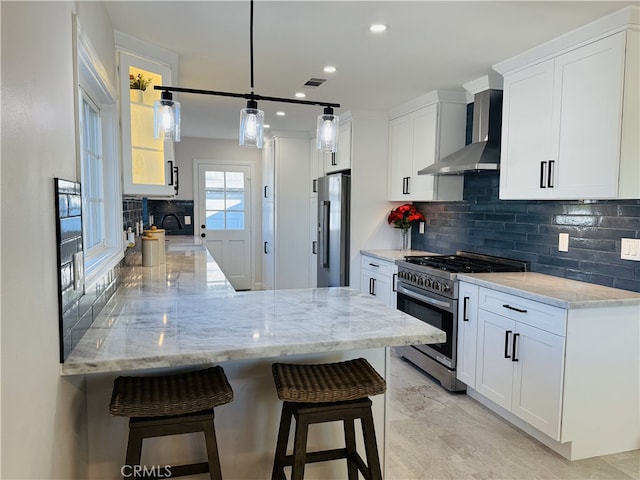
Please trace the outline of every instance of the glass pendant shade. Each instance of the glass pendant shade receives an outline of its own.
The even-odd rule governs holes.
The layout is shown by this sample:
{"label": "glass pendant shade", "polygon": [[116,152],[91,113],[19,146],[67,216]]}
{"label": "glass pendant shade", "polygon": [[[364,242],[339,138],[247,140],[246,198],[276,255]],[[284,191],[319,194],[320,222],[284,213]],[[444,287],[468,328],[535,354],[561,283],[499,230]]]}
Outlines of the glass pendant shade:
{"label": "glass pendant shade", "polygon": [[169,92],[162,92],[161,99],[154,102],[154,139],[175,142],[180,142],[180,103],[172,100],[172,94]]}
{"label": "glass pendant shade", "polygon": [[247,108],[241,110],[240,120],[239,143],[240,147],[259,148],[263,148],[264,112],[256,108],[258,103],[250,99],[247,104]]}
{"label": "glass pendant shade", "polygon": [[317,149],[321,151],[330,152],[336,152],[338,145],[338,127],[339,117],[333,114],[333,109],[330,107],[326,107],[323,114],[318,116],[317,125]]}

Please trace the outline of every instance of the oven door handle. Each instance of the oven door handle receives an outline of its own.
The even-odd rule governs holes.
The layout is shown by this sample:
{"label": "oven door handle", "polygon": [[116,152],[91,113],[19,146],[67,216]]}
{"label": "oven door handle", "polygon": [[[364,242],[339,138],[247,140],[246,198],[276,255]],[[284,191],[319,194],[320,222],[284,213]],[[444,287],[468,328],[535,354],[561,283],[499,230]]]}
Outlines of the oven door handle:
{"label": "oven door handle", "polygon": [[442,301],[428,297],[418,293],[416,293],[401,286],[397,286],[397,292],[417,300],[436,306],[452,311],[452,307],[451,303]]}

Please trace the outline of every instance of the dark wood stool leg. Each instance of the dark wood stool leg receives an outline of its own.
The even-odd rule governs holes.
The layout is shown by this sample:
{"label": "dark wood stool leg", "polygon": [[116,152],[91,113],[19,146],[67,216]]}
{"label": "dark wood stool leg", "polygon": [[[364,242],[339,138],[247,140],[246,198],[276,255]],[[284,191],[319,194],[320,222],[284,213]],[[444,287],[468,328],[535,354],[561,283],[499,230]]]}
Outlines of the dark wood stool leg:
{"label": "dark wood stool leg", "polygon": [[366,454],[370,480],[382,480],[382,477],[376,440],[375,431],[371,409],[369,408],[363,414],[361,420],[365,446],[365,450]]}
{"label": "dark wood stool leg", "polygon": [[272,480],[286,480],[284,473],[285,460],[289,435],[290,431],[292,416],[292,406],[287,402],[283,402],[281,417],[279,428],[274,461],[272,472]]}
{"label": "dark wood stool leg", "polygon": [[216,436],[214,423],[212,417],[212,421],[203,421],[203,431],[205,438],[208,461],[209,471],[211,480],[222,480],[222,477]]}
{"label": "dark wood stool leg", "polygon": [[129,429],[129,433],[127,449],[125,460],[125,465],[129,466],[129,471],[125,472],[130,476],[123,476],[123,479],[128,480],[130,479],[133,472],[134,466],[139,465],[141,457],[142,444],[144,436],[140,430],[132,426],[130,421]]}
{"label": "dark wood stool leg", "polygon": [[345,419],[344,422],[345,445],[347,454],[348,480],[358,480],[358,470],[357,465],[354,459],[357,454],[355,435],[354,419]]}
{"label": "dark wood stool leg", "polygon": [[305,414],[298,414],[296,417],[296,423],[292,471],[291,480],[303,480],[306,461],[306,450],[309,424]]}

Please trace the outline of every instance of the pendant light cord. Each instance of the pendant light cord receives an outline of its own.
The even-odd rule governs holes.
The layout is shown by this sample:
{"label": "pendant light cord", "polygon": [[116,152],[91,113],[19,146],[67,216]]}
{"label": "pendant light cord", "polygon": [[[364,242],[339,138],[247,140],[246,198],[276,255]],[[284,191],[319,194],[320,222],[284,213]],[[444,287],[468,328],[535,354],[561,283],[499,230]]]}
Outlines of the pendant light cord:
{"label": "pendant light cord", "polygon": [[254,1],[252,0],[250,2],[250,64],[251,86],[251,93],[254,94],[254,72],[253,49],[253,21]]}

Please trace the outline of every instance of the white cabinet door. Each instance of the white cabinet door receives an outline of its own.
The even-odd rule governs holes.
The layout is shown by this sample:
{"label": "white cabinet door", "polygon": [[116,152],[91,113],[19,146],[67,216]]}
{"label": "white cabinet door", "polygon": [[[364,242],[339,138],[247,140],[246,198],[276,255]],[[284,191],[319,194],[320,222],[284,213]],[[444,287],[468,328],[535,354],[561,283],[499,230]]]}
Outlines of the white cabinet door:
{"label": "white cabinet door", "polygon": [[553,113],[553,94],[554,66],[553,59],[504,77],[503,110],[503,127],[501,152],[500,199],[528,199],[547,198],[547,182],[546,171],[549,162],[552,158],[551,133]]}
{"label": "white cabinet door", "polygon": [[555,65],[556,101],[552,143],[556,149],[557,162],[553,189],[550,193],[552,198],[611,198],[616,196],[618,187],[624,71],[624,33],[619,33],[557,57]]}
{"label": "white cabinet door", "polygon": [[460,282],[459,287],[458,335],[457,340],[457,379],[472,388],[476,387],[476,363],[477,347],[476,347],[478,324],[478,286]]}
{"label": "white cabinet door", "polygon": [[389,123],[389,171],[388,200],[393,201],[407,201],[411,200],[408,184],[412,176],[413,160],[413,122],[410,114],[393,120]]}
{"label": "white cabinet door", "polygon": [[622,32],[578,48],[549,60],[504,76],[502,151],[500,190],[500,199],[561,199],[614,198],[618,195],[625,65],[625,34]]}
{"label": "white cabinet door", "polygon": [[332,155],[328,154],[322,155],[325,159],[325,173],[329,173],[346,170],[351,168],[352,138],[352,122],[349,121],[339,126],[338,143],[338,151]]}
{"label": "white cabinet door", "polygon": [[[390,120],[389,132],[388,189],[387,200],[392,201],[429,201],[438,200],[449,201],[462,200],[463,176],[453,175],[440,176],[428,175],[418,175],[418,171],[433,164],[438,159],[464,146],[465,105],[457,104],[433,103],[419,109]],[[440,145],[446,145],[446,152],[440,152]]]}
{"label": "white cabinet door", "polygon": [[[160,91],[154,90],[152,85],[171,85],[171,70],[166,66],[153,61],[119,51],[120,90],[121,104],[121,121],[123,180],[123,194],[153,197],[172,197],[176,194],[177,174],[174,163],[174,150],[173,143],[154,140],[154,123],[153,102],[160,97]],[[130,89],[129,75],[136,77],[140,74],[146,79],[150,79],[151,83],[139,98],[134,98],[129,92],[140,93]]]}
{"label": "white cabinet door", "polygon": [[537,429],[556,440],[560,439],[560,424],[562,405],[563,380],[565,343],[563,337],[518,322],[514,336],[515,348],[513,387],[513,395],[511,409],[513,413]]}
{"label": "white cabinet door", "polygon": [[510,410],[512,401],[512,383],[514,364],[512,360],[513,348],[513,335],[515,331],[516,322],[508,318],[480,309],[478,317],[477,359],[476,376],[476,390],[483,395],[504,408]]}
{"label": "white cabinet door", "polygon": [[391,297],[392,285],[389,277],[371,272],[363,269],[361,276],[361,292],[374,297],[385,304],[391,305]]}
{"label": "white cabinet door", "polygon": [[275,251],[274,247],[275,239],[275,205],[274,198],[275,194],[274,190],[275,182],[275,150],[273,140],[265,143],[262,154],[263,165],[262,166],[262,174],[263,178],[262,187],[262,262],[263,288],[269,290],[275,288]]}

